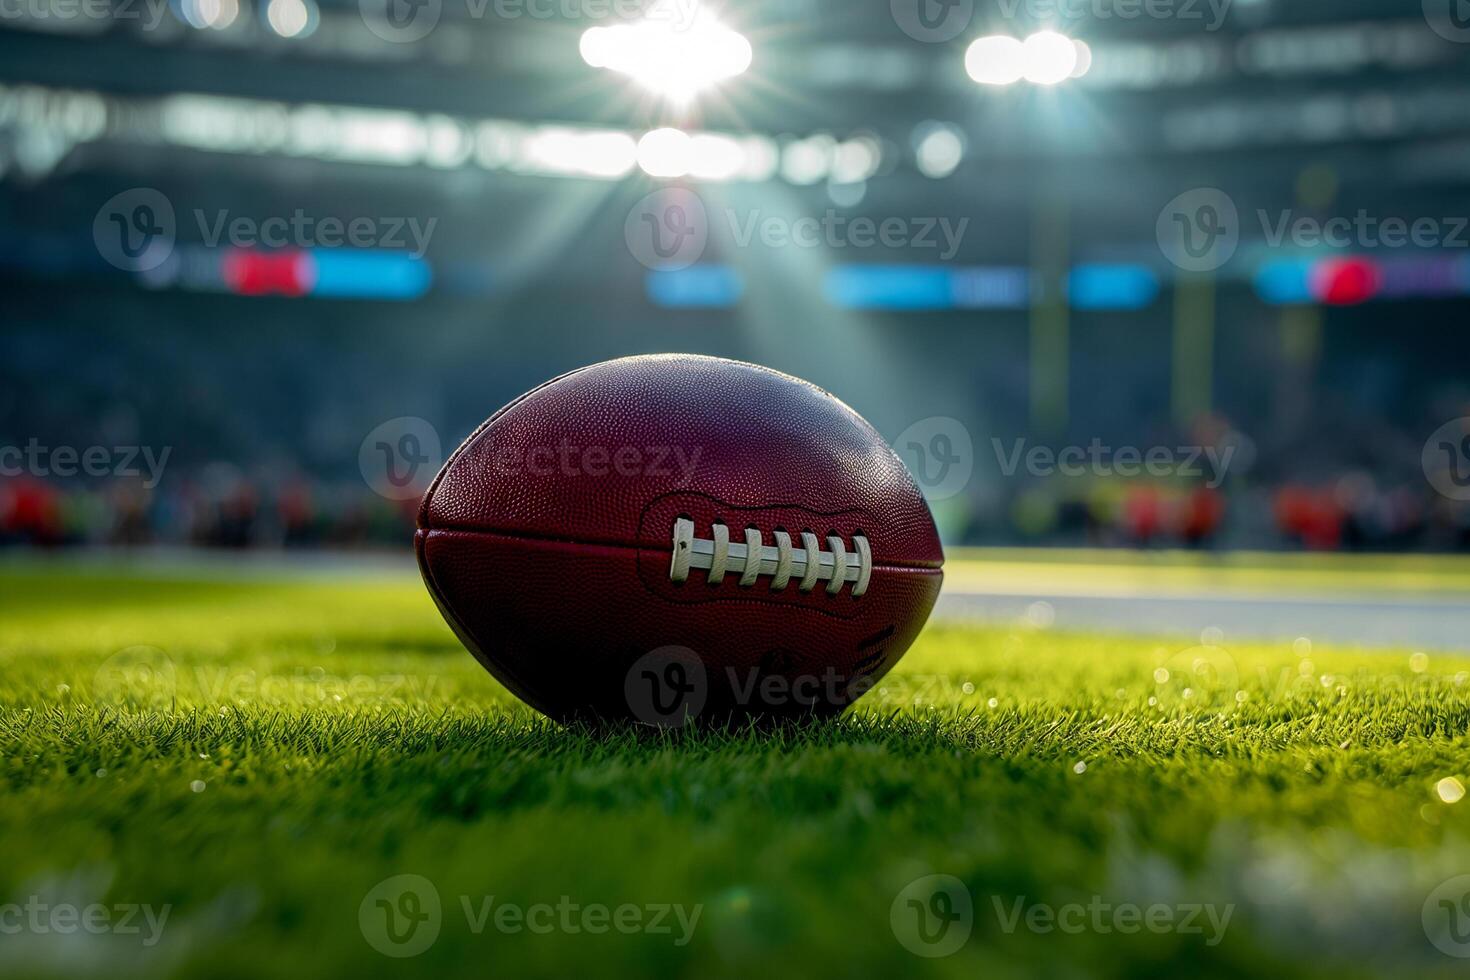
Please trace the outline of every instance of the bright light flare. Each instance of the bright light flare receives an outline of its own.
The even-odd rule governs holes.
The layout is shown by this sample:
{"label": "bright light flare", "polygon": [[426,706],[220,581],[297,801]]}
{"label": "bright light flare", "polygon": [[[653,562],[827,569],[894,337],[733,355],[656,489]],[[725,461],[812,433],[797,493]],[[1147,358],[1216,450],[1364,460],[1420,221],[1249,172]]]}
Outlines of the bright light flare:
{"label": "bright light flare", "polygon": [[663,128],[648,132],[639,141],[636,148],[637,161],[640,168],[650,176],[666,178],[681,177],[689,173],[693,163],[691,141],[689,135],[682,131],[671,128]]}
{"label": "bright light flare", "polygon": [[1085,76],[1091,68],[1093,61],[1093,53],[1090,46],[1083,41],[1077,40],[1075,44],[1077,51],[1076,65],[1071,73],[1071,78],[1079,78]]}
{"label": "bright light flare", "polygon": [[722,81],[743,74],[752,63],[753,51],[746,37],[710,19],[703,19],[687,26],[662,18],[650,18],[640,23],[590,28],[582,35],[579,46],[581,55],[589,66],[609,69],[631,77],[642,86],[680,104],[689,102],[700,92]]}
{"label": "bright light flare", "polygon": [[319,19],[319,15],[315,0],[270,0],[265,12],[265,19],[272,30],[281,37],[286,38],[304,37],[314,32]]}
{"label": "bright light flare", "polygon": [[1052,31],[1040,31],[1023,40],[1003,35],[995,35],[978,38],[967,49],[965,60],[966,71],[975,82],[986,85],[1007,86],[1022,80],[1041,85],[1052,85],[1086,74],[1092,63],[1092,52],[1086,44]]}
{"label": "bright light flare", "polygon": [[963,160],[966,149],[964,135],[955,125],[930,121],[917,127],[914,134],[914,143],[916,162],[921,173],[936,180],[947,177],[957,169]]}
{"label": "bright light flare", "polygon": [[1020,80],[1025,68],[1022,42],[1010,36],[995,35],[976,39],[967,50],[965,59],[966,71],[976,83],[991,85],[1008,85]]}
{"label": "bright light flare", "polygon": [[595,177],[609,179],[621,177],[632,171],[637,161],[637,146],[629,134],[610,131],[582,131],[567,127],[547,126],[533,131],[525,137],[519,148],[518,159],[513,163],[516,168],[525,172]]}
{"label": "bright light flare", "polygon": [[1063,35],[1050,31],[1042,31],[1029,36],[1022,45],[1022,51],[1024,66],[1023,77],[1034,84],[1055,85],[1070,77],[1077,64],[1078,52],[1075,42]]}
{"label": "bright light flare", "polygon": [[182,18],[193,27],[200,30],[212,29],[217,30],[225,30],[234,24],[239,14],[238,0],[182,0],[180,7]]}

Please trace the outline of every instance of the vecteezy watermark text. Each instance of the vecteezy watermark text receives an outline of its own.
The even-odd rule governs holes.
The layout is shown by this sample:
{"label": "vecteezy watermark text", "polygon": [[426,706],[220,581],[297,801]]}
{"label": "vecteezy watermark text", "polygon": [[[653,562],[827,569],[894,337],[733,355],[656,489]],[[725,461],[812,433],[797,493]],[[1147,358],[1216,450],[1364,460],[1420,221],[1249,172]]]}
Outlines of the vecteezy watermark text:
{"label": "vecteezy watermark text", "polygon": [[492,894],[473,898],[464,894],[459,900],[471,932],[478,935],[488,927],[505,934],[529,933],[543,935],[559,932],[566,934],[618,932],[625,935],[642,934],[670,936],[673,946],[682,947],[690,942],[703,910],[702,904],[687,907],[680,903],[621,904],[614,907],[599,903],[580,903],[563,894],[556,903],[536,903],[525,905],[497,900]]}
{"label": "vecteezy watermark text", "polygon": [[1352,217],[1341,215],[1324,219],[1309,215],[1298,215],[1291,208],[1274,215],[1259,208],[1256,212],[1266,243],[1272,248],[1287,245],[1300,248],[1326,247],[1342,249],[1353,248],[1470,248],[1470,238],[1467,234],[1470,218],[1453,216],[1405,218],[1396,216],[1376,216],[1360,208]]}
{"label": "vecteezy watermark text", "polygon": [[[704,0],[463,0],[462,18],[481,20],[491,17],[500,20],[612,21],[624,24],[640,20],[663,22],[676,31],[686,30],[694,23]],[[447,0],[358,0],[360,13],[367,28],[380,38],[391,43],[410,43],[421,40],[434,30],[444,13]]]}
{"label": "vecteezy watermark text", "polygon": [[868,638],[863,644],[868,656],[850,673],[842,673],[829,666],[815,672],[800,670],[793,654],[779,648],[764,652],[757,667],[743,668],[728,665],[712,670],[695,651],[679,646],[665,646],[643,655],[630,666],[624,678],[624,700],[635,718],[647,725],[663,728],[680,728],[697,720],[712,700],[722,707],[786,714],[822,713],[843,708],[874,687],[874,675],[883,660],[883,645],[894,632],[891,627]]}
{"label": "vecteezy watermark text", "polygon": [[39,478],[73,478],[78,476],[131,478],[144,477],[143,486],[151,490],[160,482],[173,447],[165,446],[160,450],[150,446],[91,446],[80,449],[74,446],[44,446],[34,436],[23,446],[0,446],[0,477],[15,477],[27,475]]}
{"label": "vecteezy watermark text", "polygon": [[940,260],[949,261],[957,254],[969,222],[965,216],[953,222],[947,217],[889,217],[878,219],[865,216],[847,217],[830,208],[821,215],[791,217],[765,214],[757,208],[742,216],[733,209],[726,209],[724,216],[737,247],[746,248],[755,242],[772,249],[788,247],[833,249],[882,247],[892,249],[906,248],[936,250]]}
{"label": "vecteezy watermark text", "polygon": [[[213,212],[195,208],[191,212],[200,239],[208,249],[227,246],[243,249],[322,249],[341,248],[398,250],[421,259],[426,253],[439,219],[407,216],[356,216],[312,215],[299,208],[287,214],[259,216],[241,215],[224,208]],[[139,187],[120,192],[104,203],[93,218],[93,239],[99,253],[109,264],[124,271],[143,272],[158,268],[171,256],[180,236],[180,219],[171,199],[155,188]]]}
{"label": "vecteezy watermark text", "polygon": [[70,903],[52,903],[32,894],[25,902],[0,903],[0,935],[43,934],[71,935],[80,932],[97,935],[141,936],[141,945],[153,948],[159,941],[173,907],[168,903],[156,908],[150,904],[120,903],[111,905],[96,903],[80,906]]}
{"label": "vecteezy watermark text", "polygon": [[701,458],[701,447],[620,445],[615,447],[602,444],[581,446],[562,440],[555,445],[520,446],[506,445],[497,450],[493,459],[494,471],[501,475],[524,473],[534,476],[562,475],[570,477],[643,476],[676,478],[678,487],[687,485]]}
{"label": "vecteezy watermark text", "polygon": [[238,248],[253,248],[263,246],[269,248],[334,248],[338,247],[404,249],[417,258],[425,254],[438,219],[430,218],[422,222],[417,217],[356,217],[346,220],[333,216],[316,217],[296,208],[291,214],[257,218],[232,214],[227,210],[220,210],[211,215],[200,208],[192,211],[204,244],[211,248],[218,247],[222,242]]}
{"label": "vecteezy watermark text", "polygon": [[112,21],[135,21],[143,31],[155,30],[167,15],[169,6],[167,0],[0,0],[0,21],[26,20],[43,22]]}
{"label": "vecteezy watermark text", "polygon": [[1470,249],[1470,217],[1453,215],[1433,216],[1378,215],[1361,208],[1354,213],[1324,216],[1300,213],[1290,208],[1274,212],[1259,208],[1244,218],[1230,195],[1217,188],[1197,188],[1178,195],[1166,204],[1156,220],[1156,236],[1161,251],[1172,264],[1187,271],[1204,272],[1222,268],[1234,255],[1247,231],[1253,231],[1268,248],[1362,250],[1435,249]]}
{"label": "vecteezy watermark text", "polygon": [[1144,932],[1159,934],[1202,935],[1206,946],[1217,946],[1223,939],[1235,908],[1234,904],[1183,903],[1179,904],[1154,903],[1146,905],[1128,902],[1112,903],[1095,894],[1086,903],[1076,902],[1058,905],[1030,902],[1024,895],[1006,899],[991,895],[991,903],[1001,930],[1009,936],[1019,929],[1037,934],[1062,933],[1133,934]]}
{"label": "vecteezy watermark text", "polygon": [[1073,445],[1060,448],[1038,445],[1027,448],[1027,439],[1016,438],[1008,449],[1002,439],[993,436],[991,441],[1002,475],[1012,478],[1023,466],[1027,474],[1038,477],[1139,477],[1145,475],[1160,478],[1173,476],[1206,480],[1206,486],[1214,490],[1222,484],[1238,447],[1231,445],[1220,448],[1209,446],[1150,447],[1146,450],[1131,446],[1111,447],[1095,437],[1087,446]]}
{"label": "vecteezy watermark text", "polygon": [[[1060,933],[1072,935],[1090,932],[1103,935],[1148,933],[1202,936],[1206,946],[1216,947],[1224,938],[1235,910],[1235,904],[1114,902],[1095,894],[1086,901],[1057,904],[1035,902],[1022,895],[1009,896],[991,895],[987,903],[1001,931],[1008,936],[1023,931],[1041,935]],[[895,938],[910,952],[929,959],[954,955],[966,944],[972,932],[977,911],[971,892],[962,880],[952,875],[934,874],[915,879],[898,892],[890,908],[890,924]]]}
{"label": "vecteezy watermark text", "polygon": [[[704,909],[702,904],[624,902],[614,905],[596,902],[582,902],[563,894],[554,902],[519,903],[506,901],[492,894],[460,894],[458,904],[470,933],[481,936],[488,928],[505,935],[604,934],[664,936],[676,947],[685,947],[692,939]],[[434,882],[420,875],[404,874],[385,879],[367,892],[359,907],[359,925],[365,939],[378,953],[397,958],[416,956],[427,950],[436,941],[443,923],[443,904]]]}
{"label": "vecteezy watermark text", "polygon": [[[1199,23],[1206,32],[1218,31],[1223,25],[1234,0],[998,0],[996,10],[1003,21],[1024,25],[1047,24],[1062,25],[1096,21],[1176,20],[1188,24]],[[920,42],[939,43],[950,41],[964,33],[971,26],[977,6],[975,0],[890,0],[891,15],[903,33]]]}
{"label": "vecteezy watermark text", "polygon": [[952,219],[944,216],[847,216],[834,209],[811,215],[773,214],[757,209],[742,212],[731,207],[712,215],[698,195],[684,188],[666,188],[643,197],[630,212],[624,226],[626,243],[632,255],[642,264],[654,270],[673,271],[685,268],[701,260],[712,235],[718,235],[733,248],[856,250],[876,249],[917,250],[932,253],[941,261],[951,261],[958,253],[969,225],[969,218]]}

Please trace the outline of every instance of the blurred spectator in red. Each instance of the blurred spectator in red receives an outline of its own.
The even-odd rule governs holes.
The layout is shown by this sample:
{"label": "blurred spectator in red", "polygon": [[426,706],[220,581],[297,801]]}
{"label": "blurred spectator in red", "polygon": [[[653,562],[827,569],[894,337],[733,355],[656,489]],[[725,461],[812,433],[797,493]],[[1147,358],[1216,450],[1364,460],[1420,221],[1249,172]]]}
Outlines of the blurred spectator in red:
{"label": "blurred spectator in red", "polygon": [[1138,485],[1129,488],[1124,504],[1124,519],[1126,532],[1130,539],[1140,545],[1147,545],[1160,531],[1164,523],[1164,502],[1157,488],[1146,485]]}
{"label": "blurred spectator in red", "polygon": [[1301,546],[1316,550],[1331,550],[1339,547],[1342,540],[1343,513],[1333,493],[1329,491],[1315,491],[1295,485],[1287,485],[1276,494],[1275,509],[1278,527],[1285,538]]}
{"label": "blurred spectator in red", "polygon": [[1225,500],[1219,492],[1202,485],[1193,489],[1180,504],[1178,523],[1178,534],[1188,547],[1197,548],[1208,544],[1221,527],[1225,512]]}
{"label": "blurred spectator in red", "polygon": [[0,483],[0,539],[48,546],[63,543],[64,535],[59,492],[47,484],[35,479],[21,477]]}

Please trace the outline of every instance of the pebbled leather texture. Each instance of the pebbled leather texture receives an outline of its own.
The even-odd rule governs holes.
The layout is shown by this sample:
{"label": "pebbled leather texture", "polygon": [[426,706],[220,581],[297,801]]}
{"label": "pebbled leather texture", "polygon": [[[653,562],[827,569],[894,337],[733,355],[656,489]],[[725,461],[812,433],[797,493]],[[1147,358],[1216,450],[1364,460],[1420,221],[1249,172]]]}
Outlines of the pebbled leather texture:
{"label": "pebbled leather texture", "polygon": [[[756,365],[693,355],[656,355],[610,361],[564,375],[524,395],[492,416],[450,458],[421,503],[416,549],[427,586],[452,627],[478,660],[517,695],[554,718],[641,716],[624,689],[631,668],[652,651],[675,646],[693,651],[703,666],[700,710],[709,713],[835,713],[893,666],[921,629],[939,593],[943,554],[928,507],[902,463],[870,425],[837,398],[806,382]],[[795,581],[777,592],[767,575],[742,588],[738,568],[716,586],[697,568],[683,585],[669,581],[673,523],[680,516],[693,519],[697,536],[709,538],[714,521],[726,523],[736,543],[754,526],[772,546],[774,530],[811,531],[821,538],[867,536],[874,567],[867,594],[800,592]],[[836,675],[817,698],[797,696],[794,681]],[[772,676],[789,682],[759,685]]]}

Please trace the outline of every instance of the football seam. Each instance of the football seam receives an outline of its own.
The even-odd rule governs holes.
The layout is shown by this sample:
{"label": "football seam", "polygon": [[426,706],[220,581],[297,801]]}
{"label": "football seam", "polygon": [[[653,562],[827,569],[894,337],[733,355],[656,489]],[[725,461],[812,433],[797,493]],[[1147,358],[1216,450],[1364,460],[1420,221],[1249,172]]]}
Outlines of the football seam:
{"label": "football seam", "polygon": [[[596,540],[560,537],[550,534],[538,534],[520,531],[507,531],[481,527],[442,526],[418,528],[418,531],[427,534],[437,533],[497,537],[513,541],[540,542],[578,547],[603,548],[659,553],[667,556],[672,549],[668,545],[609,540]],[[942,564],[932,563],[903,564],[890,562],[879,562],[875,560],[872,566],[874,571],[878,570],[912,572],[943,572]]]}
{"label": "football seam", "polygon": [[[635,552],[639,566],[638,581],[650,597],[672,605],[684,607],[712,603],[781,608],[813,613],[833,620],[848,621],[862,611],[863,598],[854,599],[850,596],[832,596],[832,601],[846,600],[843,611],[783,599],[780,593],[766,594],[750,594],[750,589],[742,589],[740,593],[725,595],[709,595],[696,599],[677,599],[661,594],[650,586],[644,576],[643,554],[665,556],[662,548],[639,545],[588,541],[523,534],[506,534],[499,532],[457,528],[430,528],[417,531],[422,566],[429,573],[425,575],[443,612],[451,609],[446,602],[441,602],[442,596],[427,559],[427,538],[435,533],[477,537],[496,537],[511,541],[538,542],[575,548],[587,547]],[[874,562],[874,574],[880,572],[937,577],[942,587],[944,573],[942,567],[920,567],[885,565]],[[493,669],[476,653],[477,658],[507,687],[519,694],[519,686],[506,679],[498,667]],[[473,654],[477,649],[466,639],[467,631],[461,638]],[[451,624],[459,635],[460,627],[456,618]]]}

